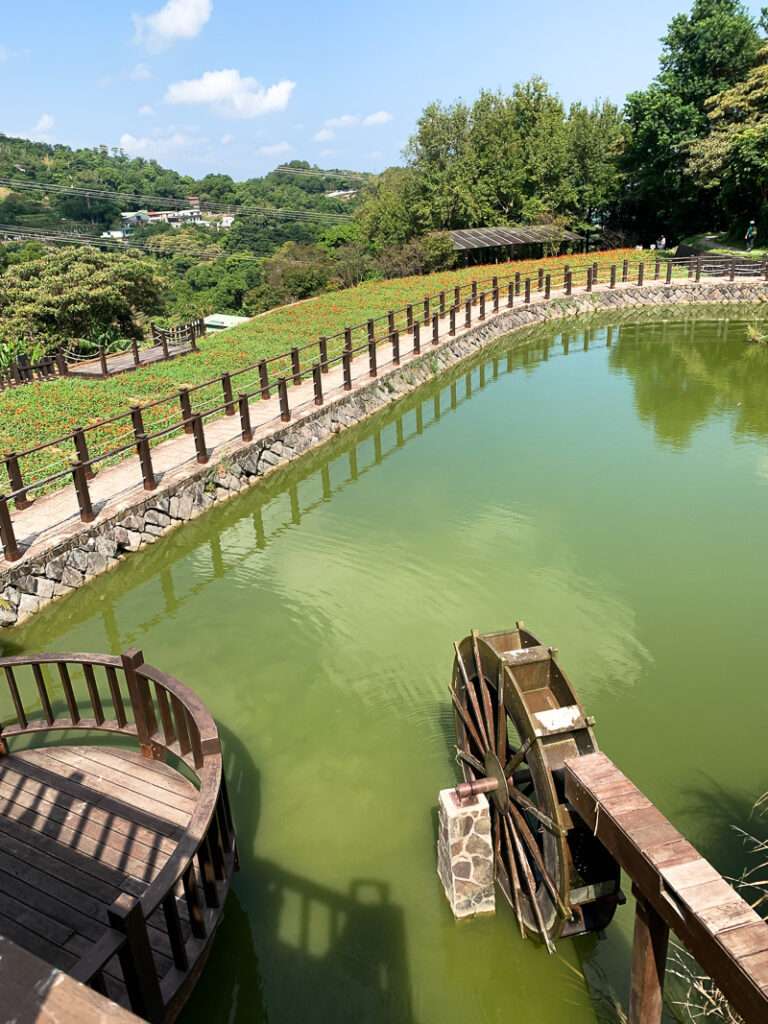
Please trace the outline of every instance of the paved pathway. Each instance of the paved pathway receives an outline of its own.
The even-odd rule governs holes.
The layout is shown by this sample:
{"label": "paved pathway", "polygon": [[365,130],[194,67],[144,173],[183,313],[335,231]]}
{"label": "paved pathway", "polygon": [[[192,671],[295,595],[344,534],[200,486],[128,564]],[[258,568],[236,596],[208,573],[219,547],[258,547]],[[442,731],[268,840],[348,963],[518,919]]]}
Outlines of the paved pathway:
{"label": "paved pathway", "polygon": [[[79,509],[73,485],[36,499],[28,509],[12,511],[12,520],[22,560],[11,563],[0,557],[0,571],[38,557],[47,549],[86,528],[80,519]],[[134,455],[114,465],[102,467],[89,484],[92,505],[98,521],[128,510],[149,495],[143,488],[139,458]],[[156,479],[160,487],[181,481],[198,469],[193,436],[184,434],[151,447],[152,462]],[[239,414],[205,422],[204,431],[209,458],[215,459],[229,451],[237,450],[242,444]],[[254,441],[263,438],[281,426],[278,398],[274,395],[269,401],[257,400],[249,404]],[[287,389],[292,420],[297,422],[315,410],[313,383],[310,379]],[[344,395],[341,365],[330,368],[323,376],[323,403],[327,406]],[[368,356],[367,350],[352,361],[351,371],[353,392],[370,384]],[[415,358],[412,336],[404,331],[400,337],[400,365],[405,366]],[[378,372],[392,367],[391,344],[382,341],[377,347]],[[421,327],[421,354],[431,350],[432,327]],[[493,314],[491,301],[487,303],[486,323],[507,311],[507,296],[501,294],[499,314]],[[439,340],[444,341],[449,337],[450,319],[447,313],[439,322]],[[463,307],[457,317],[456,339],[466,333]],[[531,306],[539,306],[545,302],[543,294],[533,292]],[[479,324],[479,306],[474,306],[472,318],[472,328]],[[646,282],[645,289],[664,285],[663,281]],[[525,308],[521,294],[515,301],[515,309]],[[683,287],[694,282],[686,279],[673,282]],[[608,284],[599,284],[594,291],[608,291]],[[617,284],[616,291],[633,286],[631,282],[625,285]],[[717,283],[726,279],[708,279],[707,283]],[[552,298],[562,297],[562,292],[553,292]]]}
{"label": "paved pathway", "polygon": [[[137,368],[133,353],[130,349],[125,351],[116,353],[106,356],[108,375],[133,371]],[[100,359],[98,358],[68,364],[68,375],[89,378],[104,378]],[[139,357],[140,367],[166,360],[161,344],[147,348],[139,349]],[[190,346],[174,345],[168,344],[169,358],[190,354],[193,350]]]}

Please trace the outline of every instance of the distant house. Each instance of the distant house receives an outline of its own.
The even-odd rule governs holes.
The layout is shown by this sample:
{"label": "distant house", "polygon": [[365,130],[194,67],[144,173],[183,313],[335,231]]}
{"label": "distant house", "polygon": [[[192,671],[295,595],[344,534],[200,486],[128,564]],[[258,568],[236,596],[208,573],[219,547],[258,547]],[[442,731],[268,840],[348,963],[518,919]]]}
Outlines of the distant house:
{"label": "distant house", "polygon": [[231,228],[234,221],[235,217],[234,215],[222,215],[220,222],[220,226],[226,229]]}
{"label": "distant house", "polygon": [[125,212],[121,213],[121,217],[126,227],[138,227],[149,223],[151,218],[149,212],[144,210]]}
{"label": "distant house", "polygon": [[122,240],[131,232],[127,229],[119,229],[115,230],[103,231],[100,237],[105,238]]}
{"label": "distant house", "polygon": [[340,190],[325,193],[325,197],[337,199],[344,201],[348,200],[360,190],[352,189]]}

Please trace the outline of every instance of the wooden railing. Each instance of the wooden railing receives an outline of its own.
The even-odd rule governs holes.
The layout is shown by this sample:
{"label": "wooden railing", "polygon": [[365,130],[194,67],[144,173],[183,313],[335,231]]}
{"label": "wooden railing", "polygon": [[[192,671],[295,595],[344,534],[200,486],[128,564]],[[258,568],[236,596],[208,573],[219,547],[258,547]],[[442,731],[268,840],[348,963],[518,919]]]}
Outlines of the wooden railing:
{"label": "wooden railing", "polygon": [[[213,935],[232,873],[237,869],[237,848],[223,770],[221,749],[215,723],[202,701],[179,680],[144,662],[142,651],[132,647],[119,657],[95,654],[44,654],[0,658],[13,709],[12,717],[0,726],[0,742],[5,750],[13,737],[65,730],[86,730],[129,737],[138,742],[143,756],[160,761],[169,754],[179,758],[200,783],[196,806],[176,849],[140,899],[123,893],[109,909],[109,926],[94,947],[67,973],[107,996],[106,970],[113,958],[119,959],[132,1010],[152,1023],[165,1020],[184,986],[197,977]],[[159,914],[169,937],[173,967],[161,978],[147,932]],[[178,906],[184,906],[191,933],[185,937]],[[58,677],[55,685],[45,678],[47,666],[54,666]],[[29,708],[37,708],[34,719]]]}
{"label": "wooden railing", "polygon": [[[375,379],[382,362],[399,366],[405,337],[412,352],[419,353],[423,344],[438,344],[441,321],[449,320],[449,336],[498,311],[558,294],[567,297],[579,288],[591,293],[598,286],[669,284],[681,279],[762,277],[768,281],[768,263],[719,257],[667,259],[639,254],[637,259],[616,264],[597,258],[590,264],[572,268],[566,263],[554,273],[543,266],[523,278],[520,271],[502,281],[496,276],[425,296],[422,303],[410,304],[344,330],[189,387],[130,410],[74,430],[21,452],[7,452],[3,458],[11,490],[0,496],[0,534],[6,560],[20,559],[8,505],[13,501],[18,511],[29,506],[29,495],[73,483],[83,523],[95,520],[88,485],[98,465],[137,453],[145,491],[158,487],[151,456],[151,446],[185,432],[191,437],[199,465],[209,461],[204,426],[206,421],[239,414],[242,441],[253,440],[249,402],[279,398],[275,421],[290,422],[289,385],[312,379],[315,406],[325,404],[323,379],[331,367],[342,366],[344,391],[352,388],[352,365],[355,357],[367,354],[367,370],[357,375]],[[66,467],[28,481],[23,460],[53,448]],[[92,454],[87,440],[99,429],[118,424],[121,443]],[[61,459],[61,446],[72,445],[72,455]],[[146,415],[155,423],[166,424],[152,430]],[[380,356],[385,345],[390,351]]]}

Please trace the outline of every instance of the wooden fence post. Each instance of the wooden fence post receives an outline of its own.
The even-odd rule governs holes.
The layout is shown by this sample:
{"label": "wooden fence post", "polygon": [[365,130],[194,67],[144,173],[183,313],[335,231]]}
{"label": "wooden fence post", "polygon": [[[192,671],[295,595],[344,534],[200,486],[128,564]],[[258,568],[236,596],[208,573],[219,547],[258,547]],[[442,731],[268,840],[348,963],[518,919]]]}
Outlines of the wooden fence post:
{"label": "wooden fence post", "polygon": [[472,302],[471,298],[466,300],[465,307],[465,328],[469,328],[471,326],[472,314]]}
{"label": "wooden fence post", "polygon": [[316,362],[312,368],[314,391],[314,404],[317,406],[323,406],[322,375],[320,366]]}
{"label": "wooden fence post", "polygon": [[369,376],[373,378],[377,377],[377,357],[375,337],[369,337],[368,343],[369,365]]}
{"label": "wooden fence post", "polygon": [[5,559],[10,562],[18,560],[21,556],[19,552],[8,505],[7,499],[4,495],[0,495],[0,535],[2,538],[3,549]]}
{"label": "wooden fence post", "polygon": [[565,273],[564,292],[566,296],[570,296],[572,292],[572,274],[569,268]]}
{"label": "wooden fence post", "polygon": [[417,354],[420,352],[420,329],[421,325],[418,320],[414,323],[413,334],[413,352]]}
{"label": "wooden fence post", "polygon": [[543,289],[544,281],[544,272],[543,268],[538,268],[538,276],[537,289],[540,293]]}
{"label": "wooden fence post", "polygon": [[129,893],[121,893],[108,910],[109,926],[123,934],[126,940],[118,955],[132,1010],[141,1017],[155,1024],[160,1024],[165,1015],[165,1006],[140,901]]}
{"label": "wooden fence post", "polygon": [[[292,379],[294,384],[301,384],[301,375],[300,358],[298,348],[294,346],[291,349]],[[351,348],[351,339],[348,346]]]}
{"label": "wooden fence post", "polygon": [[[407,327],[407,331],[410,332],[413,330],[413,325],[414,321],[413,314],[413,304],[408,304],[406,308]],[[390,334],[394,326],[392,322],[390,322]]]}
{"label": "wooden fence post", "polygon": [[736,258],[731,256],[730,263],[730,268],[729,279],[731,282],[734,281],[735,276],[736,262]]}
{"label": "wooden fence post", "polygon": [[98,352],[102,373],[105,378],[109,377],[108,363],[107,362],[104,346],[99,346]]}
{"label": "wooden fence post", "polygon": [[660,276],[660,272],[661,262],[660,258],[657,256],[655,261],[654,280],[658,280]]}
{"label": "wooden fence post", "polygon": [[57,349],[56,358],[59,373],[62,377],[68,375],[68,367],[63,348],[60,344]]}
{"label": "wooden fence post", "polygon": [[548,300],[550,299],[551,291],[551,274],[547,273],[545,276],[545,299]]}
{"label": "wooden fence post", "polygon": [[699,256],[696,261],[695,280],[698,284],[700,282],[701,276],[702,262]]}
{"label": "wooden fence post", "polygon": [[521,276],[520,272],[516,272],[514,280],[514,289],[515,295],[520,295],[521,280]]}
{"label": "wooden fence post", "polygon": [[78,460],[82,462],[85,468],[85,475],[88,480],[93,479],[94,474],[90,466],[88,449],[84,431],[82,427],[78,426],[74,428],[72,436]]}
{"label": "wooden fence post", "polygon": [[671,260],[667,262],[666,277],[666,283],[668,286],[671,282],[672,278],[673,265]]}
{"label": "wooden fence post", "polygon": [[638,273],[637,282],[638,286],[642,286],[644,281],[644,263],[641,261],[638,266]]}
{"label": "wooden fence post", "polygon": [[478,284],[476,280],[473,280],[471,284],[471,300],[473,305],[477,304],[478,294]]}
{"label": "wooden fence post", "polygon": [[[9,452],[5,457],[8,476],[12,491],[21,490],[24,485],[18,459],[17,453],[13,452]],[[16,510],[22,510],[28,507],[31,503],[26,496],[14,499]]]}
{"label": "wooden fence post", "polygon": [[263,359],[258,362],[258,370],[260,383],[261,395],[262,400],[269,400],[271,396],[269,377],[266,362],[267,361]]}
{"label": "wooden fence post", "polygon": [[393,365],[400,365],[399,333],[400,331],[394,330],[391,335]]}
{"label": "wooden fence post", "polygon": [[461,286],[454,286],[454,306],[459,307],[461,304]]}
{"label": "wooden fence post", "polygon": [[526,277],[525,282],[525,304],[530,304],[531,298],[531,281],[530,277]]}
{"label": "wooden fence post", "polygon": [[458,308],[454,305],[450,307],[449,320],[449,336],[455,336],[456,332],[456,308]]}
{"label": "wooden fence post", "polygon": [[485,320],[485,304],[486,302],[484,290],[479,297],[479,318],[481,321]]}
{"label": "wooden fence post", "polygon": [[178,393],[181,415],[183,423],[183,430],[185,434],[191,434],[193,429],[191,421],[192,412],[191,407],[191,403],[187,387],[180,387]]}
{"label": "wooden fence post", "polygon": [[493,308],[493,312],[496,313],[499,311],[499,289],[498,284],[494,285],[492,290]]}
{"label": "wooden fence post", "polygon": [[[319,347],[319,353],[321,369],[321,373],[327,373],[329,369],[328,365],[327,343],[327,339],[325,336],[321,336],[318,343]],[[370,320],[369,323],[373,323]]]}
{"label": "wooden fence post", "polygon": [[509,308],[513,307],[514,303],[514,284],[511,279],[508,286],[508,296],[507,307]]}
{"label": "wooden fence post", "polygon": [[281,419],[282,422],[290,422],[291,416],[288,400],[286,378],[281,376],[277,382],[277,388],[279,400]]}
{"label": "wooden fence post", "polygon": [[241,425],[241,434],[243,442],[250,442],[253,438],[253,433],[251,425],[248,395],[245,393],[240,393],[238,397],[238,402]]}
{"label": "wooden fence post", "polygon": [[235,408],[234,404],[230,373],[224,372],[221,376],[221,380],[226,416],[235,416]]}
{"label": "wooden fence post", "polygon": [[92,507],[84,465],[77,458],[73,458],[72,463],[72,472],[74,485],[80,511],[80,517],[82,522],[87,523],[93,522],[95,518]]}
{"label": "wooden fence post", "polygon": [[196,460],[198,464],[206,464],[209,460],[209,456],[206,445],[202,413],[198,411],[194,413],[192,419],[194,440],[196,452]]}
{"label": "wooden fence post", "polygon": [[626,283],[628,281],[629,265],[629,260],[625,259],[622,264],[622,283]]}
{"label": "wooden fence post", "polygon": [[439,341],[439,314],[434,314],[432,318],[432,344],[437,345]]}
{"label": "wooden fence post", "polygon": [[430,300],[429,296],[425,296],[423,303],[423,325],[427,325],[430,321]]}
{"label": "wooden fence post", "polygon": [[633,886],[636,903],[628,1016],[628,1024],[659,1024],[662,1015],[663,991],[669,929],[655,909],[647,903],[638,889]]}
{"label": "wooden fence post", "polygon": [[351,371],[351,354],[347,349],[342,352],[343,387],[346,392],[352,389]]}
{"label": "wooden fence post", "polygon": [[586,291],[591,293],[593,284],[593,272],[591,267],[587,267],[586,276]]}
{"label": "wooden fence post", "polygon": [[[440,317],[444,317],[446,312],[446,294],[444,290],[439,293],[439,313]],[[765,263],[765,257],[764,260]]]}
{"label": "wooden fence post", "polygon": [[615,264],[612,264],[610,270],[610,289],[615,289],[616,283],[616,271],[617,269]]}
{"label": "wooden fence post", "polygon": [[594,262],[592,266],[592,278],[593,286],[598,283],[599,275],[599,266],[597,262]]}
{"label": "wooden fence post", "polygon": [[131,346],[134,364],[137,369],[140,365],[140,355],[138,345],[136,339],[131,339]]}
{"label": "wooden fence post", "polygon": [[144,490],[151,491],[157,488],[157,482],[154,475],[151,457],[150,445],[146,433],[141,433],[136,436],[137,452],[139,458],[143,481]]}

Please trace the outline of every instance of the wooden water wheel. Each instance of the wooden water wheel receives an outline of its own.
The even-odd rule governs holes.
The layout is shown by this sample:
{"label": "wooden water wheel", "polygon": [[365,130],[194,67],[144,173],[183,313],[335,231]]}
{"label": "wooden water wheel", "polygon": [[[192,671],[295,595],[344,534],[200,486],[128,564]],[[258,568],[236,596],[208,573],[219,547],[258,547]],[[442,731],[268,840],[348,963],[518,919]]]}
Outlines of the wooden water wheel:
{"label": "wooden water wheel", "polygon": [[545,646],[518,621],[514,630],[480,635],[475,631],[457,645],[451,687],[457,743],[457,757],[465,779],[455,790],[463,800],[485,792],[491,805],[491,823],[496,879],[518,918],[522,935],[540,938],[553,953],[555,939],[605,928],[622,898],[619,867],[574,811],[567,806],[564,796],[563,761],[598,750],[592,727],[566,676],[555,660],[556,649]]}

